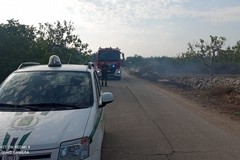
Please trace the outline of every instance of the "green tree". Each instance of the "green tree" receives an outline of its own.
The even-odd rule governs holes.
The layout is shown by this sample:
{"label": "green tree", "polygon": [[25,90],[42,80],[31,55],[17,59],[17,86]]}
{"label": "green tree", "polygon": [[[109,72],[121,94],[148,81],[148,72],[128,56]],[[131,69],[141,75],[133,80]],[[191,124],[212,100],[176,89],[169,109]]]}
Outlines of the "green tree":
{"label": "green tree", "polygon": [[189,57],[199,57],[203,63],[208,69],[211,76],[213,75],[213,71],[214,67],[215,59],[218,55],[226,53],[222,49],[226,40],[226,38],[225,37],[221,37],[215,36],[210,35],[210,43],[207,42],[202,39],[199,40],[201,41],[194,43],[188,43],[188,51],[186,55],[184,55],[182,56]]}
{"label": "green tree", "polygon": [[35,40],[35,36],[34,31],[35,33],[35,27],[31,26],[20,24],[18,20],[11,19],[11,20],[6,21],[9,23],[5,24],[0,24],[0,69],[1,67],[0,78],[1,80],[9,74],[14,70],[17,69],[18,65],[22,62],[30,58],[29,57],[29,56],[33,57],[36,55],[32,55],[32,49],[35,48],[36,44],[34,40]]}
{"label": "green tree", "polygon": [[233,52],[234,56],[234,60],[238,63],[240,63],[240,41],[238,41],[236,45],[232,47]]}
{"label": "green tree", "polygon": [[17,20],[12,19],[7,21],[7,24],[0,24],[0,68],[1,66],[0,75],[0,82],[8,75],[13,71],[23,62],[30,61],[34,61],[42,63],[47,63],[50,55],[55,54],[59,55],[63,63],[75,63],[77,64],[84,63],[90,59],[91,50],[88,48],[88,44],[81,41],[78,35],[73,34],[74,28],[72,23],[64,21],[62,25],[59,21],[53,24],[46,23],[42,24],[39,24],[39,30],[35,27],[22,24]]}
{"label": "green tree", "polygon": [[144,65],[143,62],[144,64],[144,58],[141,56],[136,54],[132,57],[127,57],[126,62],[127,66],[133,68],[138,69]]}
{"label": "green tree", "polygon": [[58,21],[53,24],[47,23],[41,24],[40,22],[39,27],[39,28],[37,32],[37,43],[44,47],[45,49],[47,46],[47,55],[45,55],[46,59],[49,57],[49,54],[54,54],[59,55],[63,63],[83,63],[87,58],[90,53],[91,55],[91,50],[88,49],[88,45],[87,43],[83,43],[78,35],[72,34],[75,29],[72,22],[70,22],[64,21],[62,25],[61,22]]}

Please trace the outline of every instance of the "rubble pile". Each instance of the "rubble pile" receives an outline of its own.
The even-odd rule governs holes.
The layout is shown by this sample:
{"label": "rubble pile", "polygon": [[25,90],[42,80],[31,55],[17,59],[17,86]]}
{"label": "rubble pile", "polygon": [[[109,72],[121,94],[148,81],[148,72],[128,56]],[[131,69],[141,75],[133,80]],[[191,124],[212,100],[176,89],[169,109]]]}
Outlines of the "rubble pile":
{"label": "rubble pile", "polygon": [[203,77],[195,76],[197,77],[187,76],[179,77],[171,76],[171,80],[176,82],[177,83],[182,86],[188,86],[195,89],[215,88],[232,88],[236,91],[239,91],[240,93],[240,77],[224,77],[220,76],[210,77]]}
{"label": "rubble pile", "polygon": [[212,88],[231,88],[235,91],[239,92],[240,94],[240,76],[222,75],[216,75],[211,77],[206,75],[162,75],[155,73],[143,73],[142,76],[151,80],[153,80],[157,81],[161,83],[166,83],[178,86],[178,87],[187,88],[201,89]]}

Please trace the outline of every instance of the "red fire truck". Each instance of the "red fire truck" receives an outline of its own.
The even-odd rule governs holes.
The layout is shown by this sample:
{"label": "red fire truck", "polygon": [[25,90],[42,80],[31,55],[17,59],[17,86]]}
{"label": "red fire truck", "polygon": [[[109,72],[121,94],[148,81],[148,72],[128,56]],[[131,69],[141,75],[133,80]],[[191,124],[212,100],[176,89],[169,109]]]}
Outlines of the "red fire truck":
{"label": "red fire truck", "polygon": [[122,60],[124,60],[124,54],[120,52],[120,49],[118,48],[101,48],[101,46],[95,56],[95,63],[97,71],[100,77],[101,77],[101,69],[103,64],[107,64],[108,66],[108,75],[107,73],[108,78],[112,78],[120,80],[122,72],[121,65]]}

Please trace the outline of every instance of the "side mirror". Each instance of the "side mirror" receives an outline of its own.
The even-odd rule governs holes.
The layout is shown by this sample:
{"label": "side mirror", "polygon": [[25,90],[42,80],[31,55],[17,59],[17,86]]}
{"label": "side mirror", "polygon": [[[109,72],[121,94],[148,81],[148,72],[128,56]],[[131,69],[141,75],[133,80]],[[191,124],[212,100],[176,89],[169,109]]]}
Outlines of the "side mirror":
{"label": "side mirror", "polygon": [[105,106],[109,103],[111,103],[114,99],[113,94],[110,92],[104,92],[102,96],[102,105],[99,107],[104,107]]}

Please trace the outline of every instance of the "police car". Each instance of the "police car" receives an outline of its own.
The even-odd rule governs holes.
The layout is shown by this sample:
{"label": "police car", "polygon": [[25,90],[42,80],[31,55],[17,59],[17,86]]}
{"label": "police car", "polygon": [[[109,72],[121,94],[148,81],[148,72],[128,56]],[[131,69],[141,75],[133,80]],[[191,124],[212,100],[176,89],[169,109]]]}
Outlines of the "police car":
{"label": "police car", "polygon": [[0,89],[0,160],[43,160],[99,160],[101,156],[101,148],[104,132],[104,119],[103,113],[105,105],[113,101],[113,95],[109,92],[102,92],[96,71],[91,65],[78,65],[62,64],[58,56],[51,56],[48,65],[38,65],[23,67],[23,66],[14,72],[1,84]]}

